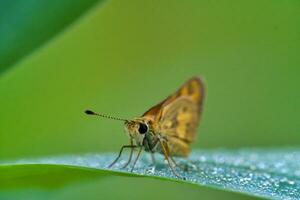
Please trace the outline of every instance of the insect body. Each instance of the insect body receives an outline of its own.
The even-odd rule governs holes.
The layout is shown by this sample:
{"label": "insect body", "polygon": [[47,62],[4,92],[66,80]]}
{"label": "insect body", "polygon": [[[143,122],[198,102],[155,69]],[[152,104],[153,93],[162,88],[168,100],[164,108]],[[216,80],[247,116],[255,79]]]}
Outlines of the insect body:
{"label": "insect body", "polygon": [[187,157],[190,152],[190,145],[195,139],[196,131],[200,118],[204,96],[204,87],[200,78],[194,77],[189,80],[183,85],[176,92],[165,99],[165,100],[151,108],[140,117],[129,120],[117,118],[100,114],[87,110],[86,113],[123,121],[125,122],[125,129],[130,139],[130,144],[122,147],[118,156],[110,166],[110,167],[117,162],[125,148],[130,148],[131,150],[128,162],[123,166],[126,167],[132,160],[133,149],[138,149],[138,153],[136,158],[134,161],[132,171],[143,149],[151,154],[154,161],[154,158],[153,154],[157,152],[164,155],[172,171],[176,176],[180,177],[175,170],[174,166],[176,166],[173,156]]}

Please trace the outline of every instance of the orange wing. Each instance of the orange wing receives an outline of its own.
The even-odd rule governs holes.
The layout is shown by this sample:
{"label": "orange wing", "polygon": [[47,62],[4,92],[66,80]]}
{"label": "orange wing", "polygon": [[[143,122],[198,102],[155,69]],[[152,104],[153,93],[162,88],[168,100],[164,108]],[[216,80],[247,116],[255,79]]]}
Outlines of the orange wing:
{"label": "orange wing", "polygon": [[179,90],[165,99],[165,100],[153,107],[143,114],[143,117],[151,118],[153,128],[155,133],[158,133],[166,137],[171,139],[175,139],[186,144],[186,145],[194,141],[196,133],[196,129],[199,121],[203,103],[204,95],[204,87],[202,82],[200,78],[194,77],[189,80],[179,88]]}

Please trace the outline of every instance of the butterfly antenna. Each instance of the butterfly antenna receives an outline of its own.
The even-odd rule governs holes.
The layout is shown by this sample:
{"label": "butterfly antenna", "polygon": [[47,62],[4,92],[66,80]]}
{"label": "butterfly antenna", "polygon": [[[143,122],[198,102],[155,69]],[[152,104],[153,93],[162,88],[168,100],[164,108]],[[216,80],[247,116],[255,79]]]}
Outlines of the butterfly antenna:
{"label": "butterfly antenna", "polygon": [[116,120],[123,121],[127,122],[128,120],[127,119],[117,118],[119,117],[114,117],[109,115],[101,114],[94,112],[90,110],[86,110],[85,113],[89,115],[94,115],[110,119]]}

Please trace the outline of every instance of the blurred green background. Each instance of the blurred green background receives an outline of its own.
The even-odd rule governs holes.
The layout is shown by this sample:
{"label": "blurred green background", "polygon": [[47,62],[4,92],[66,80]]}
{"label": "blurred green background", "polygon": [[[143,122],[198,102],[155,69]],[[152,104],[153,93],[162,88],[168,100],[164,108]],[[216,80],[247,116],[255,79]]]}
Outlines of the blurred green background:
{"label": "blurred green background", "polygon": [[[49,5],[44,1],[17,1],[12,4],[1,2],[1,10],[7,11],[0,15],[0,34],[1,45],[0,54],[0,159],[6,159],[75,153],[96,152],[117,152],[121,145],[128,142],[121,122],[93,118],[83,115],[85,108],[126,118],[138,116],[174,91],[191,76],[200,75],[205,78],[207,95],[197,141],[192,148],[221,148],[286,146],[299,145],[300,139],[299,129],[300,97],[299,91],[300,57],[300,2],[295,0],[282,1],[278,0],[242,1],[234,0],[223,2],[213,0],[169,1],[110,0],[106,1],[71,1],[63,0]],[[116,187],[125,197],[132,189],[145,199],[168,197],[176,199],[185,199],[187,194],[197,198],[214,197],[243,198],[235,194],[173,183],[167,183],[156,180],[146,180],[135,178],[114,178],[103,181],[97,181],[60,192],[68,196],[79,188],[93,196],[108,195],[108,190],[100,192],[98,188]],[[41,191],[33,194],[38,198],[46,193],[51,199],[52,191]],[[27,18],[20,14],[27,9],[31,16]],[[44,12],[50,6],[52,15]]]}

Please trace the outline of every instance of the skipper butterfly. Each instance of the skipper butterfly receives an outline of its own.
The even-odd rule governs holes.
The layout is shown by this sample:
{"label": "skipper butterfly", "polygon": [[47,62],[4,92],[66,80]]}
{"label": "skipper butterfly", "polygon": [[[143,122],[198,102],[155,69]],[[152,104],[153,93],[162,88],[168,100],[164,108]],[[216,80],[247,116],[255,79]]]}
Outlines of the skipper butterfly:
{"label": "skipper butterfly", "polygon": [[190,152],[190,144],[195,140],[196,134],[196,130],[198,126],[202,111],[204,96],[204,85],[200,78],[194,77],[189,80],[185,83],[174,93],[158,104],[154,106],[147,111],[140,117],[134,118],[130,120],[110,116],[93,112],[94,111],[86,110],[85,113],[91,115],[95,115],[112,119],[124,121],[126,131],[130,140],[130,144],[122,146],[118,156],[111,164],[109,167],[112,167],[119,159],[124,149],[128,148],[131,149],[128,161],[125,163],[124,167],[127,167],[131,163],[134,149],[138,149],[137,155],[133,162],[131,170],[132,171],[143,150],[150,153],[154,163],[154,153],[159,153],[163,154],[168,163],[169,167],[176,176],[180,177],[174,168],[180,165],[177,165],[173,158],[174,156],[187,157]]}

